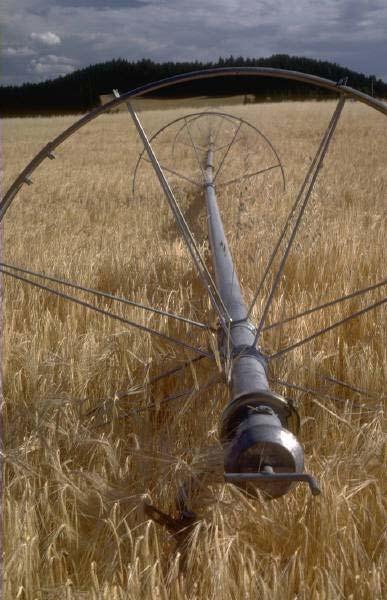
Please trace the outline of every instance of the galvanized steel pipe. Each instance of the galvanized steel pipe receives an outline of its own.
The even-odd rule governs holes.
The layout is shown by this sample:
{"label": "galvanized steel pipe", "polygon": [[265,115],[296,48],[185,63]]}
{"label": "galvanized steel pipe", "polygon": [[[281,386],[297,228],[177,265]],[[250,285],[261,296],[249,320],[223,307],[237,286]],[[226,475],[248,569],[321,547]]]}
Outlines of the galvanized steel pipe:
{"label": "galvanized steel pipe", "polygon": [[[255,345],[256,329],[248,318],[248,313],[225,233],[217,201],[214,179],[214,143],[210,136],[205,164],[205,197],[207,213],[209,242],[211,250],[214,274],[218,292],[230,316],[228,334],[221,332],[220,346],[223,359],[231,358],[230,392],[231,398],[222,415],[220,436],[225,450],[225,478],[250,493],[255,493],[258,488],[270,497],[277,497],[287,492],[293,483],[294,479],[291,474],[301,473],[303,469],[303,451],[295,436],[287,428],[287,421],[290,415],[290,409],[285,399],[270,390],[266,371],[267,367],[265,357]],[[256,473],[261,473],[263,477],[256,477]]]}

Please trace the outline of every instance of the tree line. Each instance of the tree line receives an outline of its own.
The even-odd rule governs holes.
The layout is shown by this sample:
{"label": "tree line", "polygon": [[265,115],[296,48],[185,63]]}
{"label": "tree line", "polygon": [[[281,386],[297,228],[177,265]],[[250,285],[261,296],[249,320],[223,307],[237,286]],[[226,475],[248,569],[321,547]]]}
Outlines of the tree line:
{"label": "tree line", "polygon": [[[331,62],[281,54],[277,54],[267,58],[254,59],[239,57],[220,58],[217,62],[210,63],[194,62],[171,62],[157,63],[148,59],[132,62],[121,58],[89,66],[64,76],[38,83],[26,83],[20,86],[0,86],[0,110],[2,115],[58,114],[73,113],[83,113],[97,106],[100,102],[100,95],[110,93],[114,87],[123,92],[157,80],[186,72],[215,67],[268,67],[292,70],[303,72],[337,81],[348,78],[348,85],[366,93],[381,97],[387,97],[387,84],[373,75],[367,76]],[[201,80],[178,85],[153,95],[173,97],[204,96],[221,96],[237,94],[247,94],[256,101],[294,99],[326,98],[332,95],[329,91],[309,85],[280,79],[244,77],[232,78],[223,78]]]}

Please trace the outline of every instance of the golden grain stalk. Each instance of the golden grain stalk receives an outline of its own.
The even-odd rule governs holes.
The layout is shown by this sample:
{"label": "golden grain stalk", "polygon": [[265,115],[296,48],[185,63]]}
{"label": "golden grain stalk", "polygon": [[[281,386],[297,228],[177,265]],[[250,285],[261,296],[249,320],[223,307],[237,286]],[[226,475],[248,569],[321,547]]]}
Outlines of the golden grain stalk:
{"label": "golden grain stalk", "polygon": [[[214,486],[202,503],[202,520],[185,543],[184,560],[165,530],[148,521],[141,507],[144,494],[166,510],[172,510],[178,482],[209,447],[216,447],[218,417],[226,399],[221,385],[164,405],[159,400],[179,389],[205,382],[215,371],[206,361],[176,380],[167,378],[152,390],[139,391],[139,384],[186,357],[185,352],[84,309],[12,281],[3,280],[4,493],[3,497],[4,597],[8,599],[214,598],[308,599],[333,598],[383,599],[386,593],[386,445],[384,416],[386,363],[385,311],[374,311],[288,355],[275,366],[273,374],[306,387],[322,387],[321,374],[333,375],[369,392],[367,397],[327,384],[326,391],[342,398],[339,402],[288,392],[299,399],[307,467],[321,480],[323,493],[317,501],[302,487],[272,503],[246,500],[232,486]],[[136,199],[130,197],[131,171],[140,146],[126,114],[105,115],[73,137],[60,150],[58,159],[42,166],[34,176],[34,185],[22,190],[4,219],[3,260],[48,272],[203,320],[209,307],[171,222],[157,182],[148,175],[142,178]],[[386,261],[385,231],[387,180],[385,169],[387,158],[385,117],[352,102],[347,106],[302,229],[287,266],[270,318],[274,320],[383,278]],[[289,186],[284,196],[274,179],[229,189],[221,198],[227,232],[235,222],[239,223],[230,240],[247,298],[251,298],[263,265],[312,153],[334,107],[330,101],[237,106],[232,109],[260,127],[274,142],[287,168]],[[73,117],[5,120],[4,125],[4,156],[6,167],[4,188],[37,150],[72,121]],[[273,350],[312,332],[346,313],[343,305],[265,335],[264,344]],[[193,339],[189,327],[102,300],[96,304],[185,339]],[[150,132],[183,111],[147,111],[145,125]],[[350,301],[349,311],[365,305],[368,299]],[[208,343],[201,334],[194,338],[197,343]],[[244,168],[242,154],[236,167]],[[181,153],[178,161],[192,160]],[[369,301],[382,297],[376,291]]]}

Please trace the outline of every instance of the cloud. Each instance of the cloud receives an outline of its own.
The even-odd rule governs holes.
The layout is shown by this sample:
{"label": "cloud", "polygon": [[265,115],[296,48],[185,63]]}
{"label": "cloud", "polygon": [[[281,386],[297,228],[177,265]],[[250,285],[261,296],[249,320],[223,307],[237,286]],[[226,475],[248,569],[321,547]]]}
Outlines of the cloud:
{"label": "cloud", "polygon": [[78,65],[78,61],[74,59],[64,56],[53,55],[45,55],[35,59],[32,59],[29,64],[29,72],[36,75],[43,80],[51,77],[56,77],[68,74],[75,70]]}
{"label": "cloud", "polygon": [[[112,9],[121,9],[127,7],[140,7],[146,4],[154,4],[154,0],[92,0],[92,2],[89,0],[55,0],[55,4],[64,6],[69,7],[82,7],[107,10]],[[160,2],[163,0],[159,0]]]}
{"label": "cloud", "polygon": [[[2,33],[5,46],[12,48],[31,48],[41,55],[42,45],[61,48],[60,54],[83,66],[120,57],[135,61],[145,57],[157,61],[215,61],[221,56],[262,57],[276,53],[300,55],[337,62],[352,69],[379,76],[387,72],[387,4],[385,0],[272,0],[133,0],[33,0],[17,0],[3,0],[6,6]],[[54,64],[39,58],[38,63],[44,65],[33,70],[27,56],[16,58],[12,51],[3,57],[3,81],[9,83],[40,79],[43,71],[53,73],[47,65]],[[67,69],[74,63],[67,62]]]}
{"label": "cloud", "polygon": [[48,32],[40,33],[34,33],[34,32],[30,34],[30,38],[34,40],[37,40],[46,45],[50,46],[57,45],[61,43],[61,38],[56,34],[50,31],[46,31]]}
{"label": "cloud", "polygon": [[3,55],[9,57],[27,57],[36,54],[36,52],[32,49],[27,46],[13,47],[9,46],[3,49]]}

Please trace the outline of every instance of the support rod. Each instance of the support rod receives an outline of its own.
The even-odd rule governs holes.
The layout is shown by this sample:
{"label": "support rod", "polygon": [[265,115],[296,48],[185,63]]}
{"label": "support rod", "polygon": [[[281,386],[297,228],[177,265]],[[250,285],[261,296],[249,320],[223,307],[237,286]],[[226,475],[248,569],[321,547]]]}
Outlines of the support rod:
{"label": "support rod", "polygon": [[[218,315],[222,327],[224,327],[229,317],[224,309],[221,299],[199,250],[199,249],[173,193],[153,150],[136,112],[129,101],[127,107],[139,135],[143,143],[150,161],[158,178],[168,203],[174,216],[176,223],[194,263],[199,276],[201,278],[204,285],[210,298],[212,306]],[[113,90],[115,96],[119,97],[118,90]]]}

